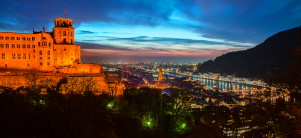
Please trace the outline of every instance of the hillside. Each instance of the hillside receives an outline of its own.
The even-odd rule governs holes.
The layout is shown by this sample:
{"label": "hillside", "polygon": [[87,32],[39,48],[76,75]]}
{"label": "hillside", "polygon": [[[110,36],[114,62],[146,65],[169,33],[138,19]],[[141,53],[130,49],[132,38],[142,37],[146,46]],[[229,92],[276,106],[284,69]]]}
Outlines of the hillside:
{"label": "hillside", "polygon": [[258,45],[253,48],[242,51],[233,52],[227,53],[221,56],[217,57],[214,61],[210,60],[205,62],[198,66],[198,72],[204,73],[205,72],[209,72],[225,74],[230,75],[235,75],[239,77],[258,78],[275,81],[279,81],[282,83],[288,83],[285,81],[299,81],[301,66],[301,27],[297,27],[286,31],[280,32],[272,36],[267,39],[262,43]]}

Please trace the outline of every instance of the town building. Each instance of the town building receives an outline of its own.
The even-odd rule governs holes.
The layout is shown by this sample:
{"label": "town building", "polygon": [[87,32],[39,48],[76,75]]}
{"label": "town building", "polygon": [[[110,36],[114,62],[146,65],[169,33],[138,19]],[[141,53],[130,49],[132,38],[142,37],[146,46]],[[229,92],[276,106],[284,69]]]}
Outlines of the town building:
{"label": "town building", "polygon": [[168,86],[165,81],[164,75],[162,70],[162,66],[160,65],[158,73],[157,84],[156,82],[155,88],[162,89],[168,88]]}

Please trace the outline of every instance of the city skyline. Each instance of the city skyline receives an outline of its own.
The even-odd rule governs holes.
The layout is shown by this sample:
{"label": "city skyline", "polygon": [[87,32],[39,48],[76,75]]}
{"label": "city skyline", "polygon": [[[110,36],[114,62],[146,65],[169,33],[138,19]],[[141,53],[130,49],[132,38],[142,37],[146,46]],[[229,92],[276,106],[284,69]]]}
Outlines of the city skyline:
{"label": "city skyline", "polygon": [[[267,1],[220,1],[194,1],[148,0],[144,1],[128,0],[109,1],[105,0],[99,1],[84,1],[70,0],[60,1],[56,0],[40,2],[36,0],[23,1],[19,0],[11,1],[5,0],[1,2],[0,11],[0,32],[18,32],[31,33],[33,27],[36,31],[40,31],[44,25],[47,31],[51,31],[54,18],[64,17],[64,8],[68,9],[66,17],[74,20],[75,31],[75,43],[82,46],[82,58],[88,62],[104,60],[109,58],[136,59],[150,58],[150,61],[160,61],[160,57],[169,57],[171,63],[180,58],[187,59],[187,63],[192,58],[200,62],[223,54],[228,52],[248,49],[253,47],[262,42],[270,36],[278,32],[300,26],[301,18],[301,14],[297,11],[301,9],[300,2],[296,0],[271,2]],[[156,58],[158,60],[151,60],[152,58]]]}

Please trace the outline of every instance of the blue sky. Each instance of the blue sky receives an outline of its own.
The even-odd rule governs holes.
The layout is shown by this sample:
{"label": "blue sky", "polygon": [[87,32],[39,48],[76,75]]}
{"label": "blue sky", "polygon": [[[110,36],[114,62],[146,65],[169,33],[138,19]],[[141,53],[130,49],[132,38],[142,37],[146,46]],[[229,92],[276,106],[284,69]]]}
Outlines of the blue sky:
{"label": "blue sky", "polygon": [[82,53],[83,57],[147,57],[200,57],[213,58],[228,52],[251,48],[262,42],[268,37],[278,32],[300,26],[301,24],[301,0],[42,0],[0,0],[0,32],[19,32],[30,33],[33,27],[37,31],[42,29],[44,25],[48,31],[51,31],[53,24],[53,18],[64,18],[64,8],[67,7],[67,18],[74,19],[74,27],[76,27],[76,43],[82,46]]}

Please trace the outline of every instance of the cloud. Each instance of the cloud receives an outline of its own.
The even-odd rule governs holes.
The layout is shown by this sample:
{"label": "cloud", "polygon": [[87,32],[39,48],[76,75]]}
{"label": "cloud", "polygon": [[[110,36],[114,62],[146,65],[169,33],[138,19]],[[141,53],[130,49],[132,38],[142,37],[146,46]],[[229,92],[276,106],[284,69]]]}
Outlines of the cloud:
{"label": "cloud", "polygon": [[98,32],[94,32],[85,30],[78,30],[79,32],[77,33],[82,34],[94,34]]}
{"label": "cloud", "polygon": [[269,36],[281,31],[299,26],[301,19],[301,14],[295,11],[301,10],[301,1],[297,0],[283,1],[280,0],[272,2],[268,0],[246,0],[242,1],[238,0],[226,1],[227,0],[215,1],[198,1],[198,5],[201,7],[203,15],[201,18],[195,19],[205,23],[209,26],[206,28],[201,28],[195,27],[196,32],[204,34],[205,37],[214,38],[221,38],[227,40],[243,42],[260,43]]}
{"label": "cloud", "polygon": [[107,45],[91,43],[83,42],[78,42],[75,44],[83,46],[82,47],[82,56],[85,57],[91,57],[96,56],[94,57],[117,56],[133,56],[152,57],[161,56],[170,57],[174,56],[179,57],[213,57],[221,55],[227,52],[235,51],[238,50],[242,50],[239,48],[235,48],[237,47],[230,48],[218,49],[213,47],[211,48],[194,47],[186,48],[173,48],[150,47],[146,46],[138,48],[134,47],[124,47],[116,45]]}
{"label": "cloud", "polygon": [[114,37],[116,38],[113,38],[111,37],[106,40],[115,41],[119,41],[136,42],[149,42],[163,44],[176,45],[174,44],[183,45],[191,45],[195,44],[210,45],[220,45],[222,44],[231,46],[236,47],[252,47],[253,45],[254,44],[244,43],[240,43],[236,42],[226,41],[221,42],[212,40],[213,41],[207,40],[203,40],[189,39],[175,38],[157,37],[137,36],[139,37],[120,38]]}
{"label": "cloud", "polygon": [[288,1],[278,0],[271,2],[268,0],[230,0],[213,0],[209,1],[197,0],[193,1],[185,0],[145,0],[141,1],[133,0],[103,0],[99,1],[91,0],[82,1],[78,0],[69,0],[63,3],[59,0],[55,0],[39,2],[35,0],[1,0],[0,5],[0,12],[1,24],[0,29],[5,30],[22,30],[31,31],[33,27],[39,29],[44,26],[47,28],[52,28],[51,19],[60,17],[64,17],[64,9],[67,4],[67,18],[73,18],[76,26],[84,22],[94,22],[98,21],[110,23],[133,25],[157,26],[166,25],[173,27],[187,28],[209,38],[216,38],[231,41],[244,42],[259,43],[269,36],[280,31],[292,28],[300,25],[301,19],[301,15],[299,11],[301,10],[301,4],[300,0],[292,0]]}
{"label": "cloud", "polygon": [[118,50],[131,51],[135,51],[135,49],[127,48],[120,47],[116,46],[107,45],[99,44],[92,43],[80,42],[76,42],[76,45],[78,45],[82,46],[82,49],[96,49],[111,50]]}

